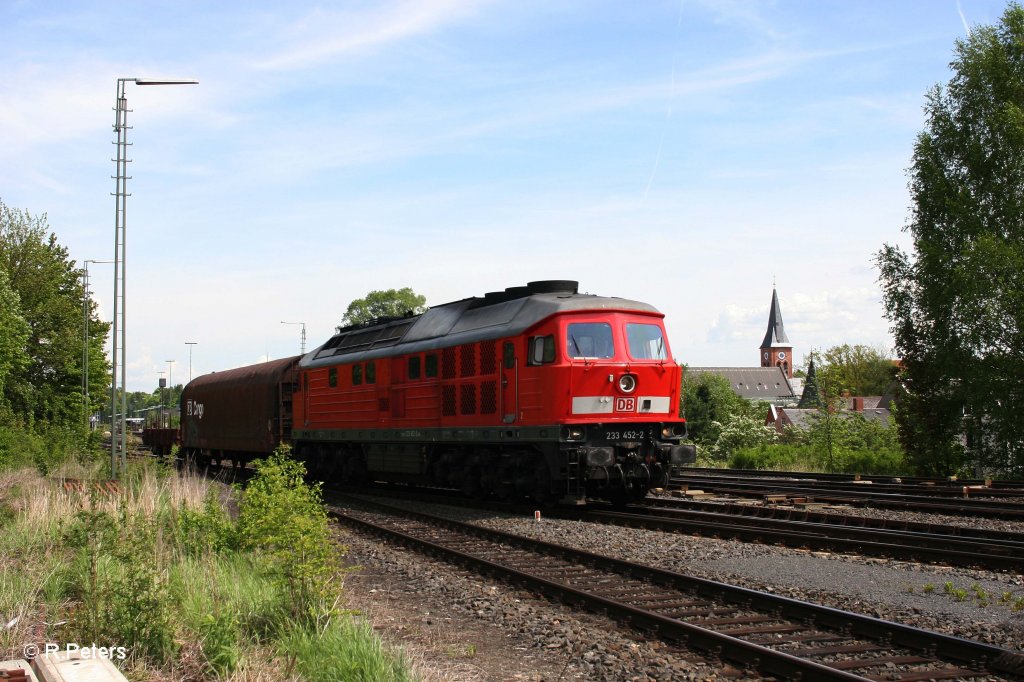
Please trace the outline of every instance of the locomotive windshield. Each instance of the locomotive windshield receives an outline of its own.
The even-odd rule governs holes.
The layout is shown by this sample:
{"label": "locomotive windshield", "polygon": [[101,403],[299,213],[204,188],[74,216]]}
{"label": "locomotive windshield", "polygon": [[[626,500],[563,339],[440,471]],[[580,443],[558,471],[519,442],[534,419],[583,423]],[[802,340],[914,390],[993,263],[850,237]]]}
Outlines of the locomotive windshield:
{"label": "locomotive windshield", "polygon": [[614,357],[615,353],[611,326],[607,323],[573,323],[568,325],[566,345],[568,355],[573,358],[594,358],[605,359]]}
{"label": "locomotive windshield", "polygon": [[634,323],[629,323],[625,326],[628,345],[628,351],[631,358],[635,360],[666,360],[667,356],[665,343],[661,328],[657,325]]}

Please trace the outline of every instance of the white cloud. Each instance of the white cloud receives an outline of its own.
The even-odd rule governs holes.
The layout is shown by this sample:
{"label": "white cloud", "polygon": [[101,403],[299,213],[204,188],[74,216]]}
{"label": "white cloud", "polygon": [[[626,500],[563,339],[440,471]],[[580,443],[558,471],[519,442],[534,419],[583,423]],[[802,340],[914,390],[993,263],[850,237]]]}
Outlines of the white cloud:
{"label": "white cloud", "polygon": [[317,7],[287,25],[278,37],[279,47],[256,64],[260,69],[285,70],[308,68],[345,54],[363,51],[433,31],[455,21],[476,10],[477,3],[458,0],[432,0],[427,2],[412,0],[382,8],[375,5],[373,11],[364,13],[325,10]]}

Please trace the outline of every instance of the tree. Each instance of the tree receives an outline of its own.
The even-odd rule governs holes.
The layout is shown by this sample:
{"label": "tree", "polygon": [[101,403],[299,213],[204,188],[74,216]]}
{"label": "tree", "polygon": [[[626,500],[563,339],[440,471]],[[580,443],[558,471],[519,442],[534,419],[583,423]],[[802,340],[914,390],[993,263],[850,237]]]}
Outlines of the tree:
{"label": "tree", "polygon": [[427,310],[425,297],[417,294],[409,287],[396,290],[392,289],[369,292],[364,298],[354,300],[349,305],[339,328],[352,325],[364,324],[383,318],[396,318],[413,315],[420,314]]}
{"label": "tree", "polygon": [[[725,377],[707,372],[702,372],[691,377],[683,371],[682,416],[686,418],[686,430],[690,439],[701,445],[712,446],[722,433],[722,428],[738,417],[758,417],[758,411],[752,402],[737,395]],[[760,415],[761,423],[764,424],[764,415]]]}
{"label": "tree", "polygon": [[[38,421],[56,424],[82,423],[83,410],[81,394],[83,335],[83,286],[80,272],[48,227],[45,216],[35,217],[27,212],[9,208],[0,201],[0,267],[18,300],[17,312],[28,326],[29,334],[24,340],[24,360],[12,368],[3,384],[3,399],[15,416],[26,423]],[[102,350],[109,325],[95,318],[95,303],[89,301],[87,312],[91,317],[87,349],[90,354],[90,391],[98,400],[109,385],[108,366]]]}
{"label": "tree", "polygon": [[22,370],[28,364],[28,357],[25,349],[30,333],[30,328],[21,313],[20,300],[19,295],[10,287],[7,272],[0,267],[0,403],[3,402],[5,380],[11,373]]}
{"label": "tree", "polygon": [[955,474],[968,462],[998,474],[1017,476],[1024,474],[1024,301],[1024,8],[1012,3],[997,26],[976,27],[967,38],[956,43],[952,78],[946,86],[937,85],[926,94],[926,128],[917,138],[909,174],[913,206],[906,229],[913,238],[913,255],[887,243],[877,256],[886,307],[902,365],[901,379],[908,393],[896,414],[902,443],[919,472],[935,474]]}
{"label": "tree", "polygon": [[817,377],[818,385],[832,395],[838,396],[846,392],[852,395],[864,396],[884,394],[895,378],[896,367],[885,351],[871,346],[843,344],[828,349],[821,353],[811,353],[812,357],[817,361]]}

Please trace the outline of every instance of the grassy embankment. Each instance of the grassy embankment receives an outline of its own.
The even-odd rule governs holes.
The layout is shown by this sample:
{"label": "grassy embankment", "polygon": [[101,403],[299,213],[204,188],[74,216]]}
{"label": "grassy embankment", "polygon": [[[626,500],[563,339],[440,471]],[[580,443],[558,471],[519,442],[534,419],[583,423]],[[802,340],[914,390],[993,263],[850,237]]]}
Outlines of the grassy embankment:
{"label": "grassy embankment", "polygon": [[[277,455],[261,463],[257,475],[243,491],[148,463],[135,466],[112,494],[85,483],[82,490],[67,490],[52,476],[44,479],[34,467],[0,471],[0,659],[21,657],[24,645],[46,643],[125,647],[125,660],[113,660],[131,679],[330,680],[401,680],[413,677],[403,657],[386,648],[363,621],[340,608],[343,548],[332,539],[317,488],[304,484],[301,465]],[[58,472],[82,480],[100,480],[97,470],[65,465]]]}

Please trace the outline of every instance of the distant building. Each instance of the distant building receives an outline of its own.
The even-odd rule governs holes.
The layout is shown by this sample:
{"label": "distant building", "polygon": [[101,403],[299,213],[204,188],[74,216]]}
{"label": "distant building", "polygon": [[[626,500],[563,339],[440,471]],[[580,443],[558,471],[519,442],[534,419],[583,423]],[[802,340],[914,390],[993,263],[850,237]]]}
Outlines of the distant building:
{"label": "distant building", "polygon": [[[809,408],[777,407],[772,404],[765,423],[782,433],[787,426],[802,430],[810,428],[814,420],[821,417],[821,408]],[[884,426],[889,426],[891,411],[886,407],[876,406],[882,401],[882,397],[873,397],[855,397],[847,400],[847,408],[837,413],[840,418],[850,418],[854,415],[859,415],[868,420],[878,422]]]}
{"label": "distant building", "polygon": [[761,356],[760,363],[761,367],[781,367],[786,374],[787,378],[793,378],[793,367],[792,346],[785,331],[776,289],[773,286],[773,291],[767,330],[760,347]]}
{"label": "distant building", "polygon": [[726,378],[737,395],[749,400],[761,400],[776,403],[788,403],[793,401],[795,397],[793,388],[784,370],[780,367],[685,367],[684,372],[685,379],[696,378],[703,374],[714,374]]}
{"label": "distant building", "polygon": [[759,349],[760,367],[684,367],[684,378],[691,377],[695,378],[703,374],[715,374],[727,379],[734,392],[745,399],[764,401],[781,406],[790,405],[795,406],[803,387],[802,379],[793,377],[793,348],[785,331],[777,291],[773,288],[767,331]]}

